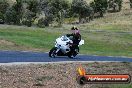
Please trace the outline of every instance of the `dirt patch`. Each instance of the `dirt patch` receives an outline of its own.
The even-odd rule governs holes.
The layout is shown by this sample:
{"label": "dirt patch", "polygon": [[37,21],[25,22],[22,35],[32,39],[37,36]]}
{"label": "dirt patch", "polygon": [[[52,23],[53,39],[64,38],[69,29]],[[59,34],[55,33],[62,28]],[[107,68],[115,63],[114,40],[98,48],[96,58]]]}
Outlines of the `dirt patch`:
{"label": "dirt patch", "polygon": [[[28,65],[23,65],[5,66],[0,66],[0,76],[1,74],[0,82],[1,88],[112,88],[108,86],[110,85],[108,84],[87,84],[83,86],[81,86],[77,83],[76,79],[77,75],[77,68],[82,64],[82,65],[86,70],[88,74],[128,74],[132,75],[132,63],[116,63],[112,62],[106,63],[107,62],[102,63],[94,62],[92,63],[81,63],[57,64],[44,64],[46,65],[40,64],[36,65],[32,64]],[[117,87],[115,88],[119,88],[121,87]]]}
{"label": "dirt patch", "polygon": [[10,46],[16,45],[14,43],[6,40],[0,39],[0,45],[6,45],[4,46],[9,45],[7,46],[11,45]]}
{"label": "dirt patch", "polygon": [[[14,50],[18,51],[16,50],[25,51],[32,51],[39,52],[37,51],[41,52],[39,51],[44,51],[45,49],[34,48],[22,45],[19,45],[13,42],[7,40],[1,39],[0,40],[0,50]],[[48,51],[48,50],[47,49],[47,51]]]}

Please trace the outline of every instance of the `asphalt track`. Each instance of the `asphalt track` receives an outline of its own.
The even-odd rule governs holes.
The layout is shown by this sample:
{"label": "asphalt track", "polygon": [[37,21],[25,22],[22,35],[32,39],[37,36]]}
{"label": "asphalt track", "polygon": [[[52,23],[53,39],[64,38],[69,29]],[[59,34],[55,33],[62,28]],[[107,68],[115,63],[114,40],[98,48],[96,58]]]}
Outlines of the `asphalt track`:
{"label": "asphalt track", "polygon": [[34,62],[32,63],[39,62],[65,62],[70,61],[68,62],[73,61],[79,61],[77,62],[82,61],[84,62],[89,61],[110,61],[114,62],[112,61],[119,62],[132,62],[132,58],[122,57],[118,57],[102,56],[97,56],[83,55],[79,55],[75,58],[69,59],[71,58],[66,57],[62,57],[50,58],[48,55],[48,53],[38,52],[28,52],[24,51],[26,52],[22,51],[0,51],[0,63],[12,63],[16,62],[14,63],[20,62],[18,63],[22,62],[26,62],[24,63],[29,62]]}

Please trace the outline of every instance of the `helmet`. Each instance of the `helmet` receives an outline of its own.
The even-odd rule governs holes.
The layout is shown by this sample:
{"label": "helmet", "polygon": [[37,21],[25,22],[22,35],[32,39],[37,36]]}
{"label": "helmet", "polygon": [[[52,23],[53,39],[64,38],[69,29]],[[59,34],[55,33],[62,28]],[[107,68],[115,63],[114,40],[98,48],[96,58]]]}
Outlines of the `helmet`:
{"label": "helmet", "polygon": [[74,26],[70,29],[73,30],[78,29],[76,28],[78,27]]}
{"label": "helmet", "polygon": [[74,26],[73,28],[72,26],[71,30],[75,30]]}
{"label": "helmet", "polygon": [[75,26],[75,30],[78,30],[77,26],[76,28]]}

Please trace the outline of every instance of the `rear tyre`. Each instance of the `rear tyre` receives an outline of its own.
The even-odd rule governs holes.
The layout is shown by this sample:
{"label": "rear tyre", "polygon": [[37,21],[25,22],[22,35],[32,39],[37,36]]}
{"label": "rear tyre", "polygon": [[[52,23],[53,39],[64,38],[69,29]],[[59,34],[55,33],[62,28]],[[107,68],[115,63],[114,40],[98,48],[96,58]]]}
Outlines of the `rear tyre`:
{"label": "rear tyre", "polygon": [[57,48],[55,47],[54,47],[50,50],[49,55],[49,57],[51,57],[55,58]]}

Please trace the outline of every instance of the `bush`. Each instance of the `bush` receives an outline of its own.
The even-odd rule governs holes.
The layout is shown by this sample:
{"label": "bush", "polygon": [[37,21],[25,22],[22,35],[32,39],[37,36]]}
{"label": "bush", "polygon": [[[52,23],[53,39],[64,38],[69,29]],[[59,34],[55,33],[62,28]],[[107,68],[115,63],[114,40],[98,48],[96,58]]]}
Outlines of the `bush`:
{"label": "bush", "polygon": [[73,0],[71,7],[74,15],[74,13],[78,14],[79,18],[79,22],[81,22],[82,18],[87,18],[85,17],[89,16],[90,12],[90,8],[86,1],[82,0]]}
{"label": "bush", "polygon": [[94,9],[94,13],[99,13],[101,18],[102,16],[103,18],[103,15],[107,9],[108,5],[107,0],[94,0],[94,1],[90,3],[90,6]]}
{"label": "bush", "polygon": [[[53,22],[53,18],[54,20],[55,18],[58,23],[58,25],[61,25],[63,22],[63,20],[62,20],[64,16],[64,12],[68,9],[70,5],[69,4],[66,0],[41,0],[39,4],[40,8],[44,13],[46,17],[45,21],[46,20],[52,19]],[[48,21],[47,23],[49,23]]]}
{"label": "bush", "polygon": [[108,3],[109,9],[112,9],[113,12],[121,11],[122,7],[122,2],[124,1],[120,0],[109,0]]}
{"label": "bush", "polygon": [[46,26],[44,24],[45,18],[42,18],[38,20],[38,22],[37,26],[41,28],[44,28]]}
{"label": "bush", "polygon": [[30,20],[24,19],[22,22],[22,24],[27,26],[30,27],[32,26],[32,21]]}
{"label": "bush", "polygon": [[3,15],[4,14],[9,6],[9,3],[8,5],[7,0],[0,0],[0,11]]}
{"label": "bush", "polygon": [[36,15],[39,11],[38,6],[39,8],[38,1],[36,0],[26,0],[21,2],[24,3],[22,2],[27,3],[25,5],[25,9],[23,9],[22,23],[22,24],[27,26],[30,27],[31,27],[34,21],[37,17]]}
{"label": "bush", "polygon": [[117,0],[114,2],[118,4],[118,11],[121,11],[122,7],[123,0]]}
{"label": "bush", "polygon": [[4,24],[4,17],[2,13],[0,11],[0,24]]}
{"label": "bush", "polygon": [[0,12],[0,19],[4,20],[4,14]]}
{"label": "bush", "polygon": [[128,0],[130,1],[130,8],[132,8],[132,0]]}
{"label": "bush", "polygon": [[22,9],[23,11],[22,4],[22,0],[15,0],[17,1],[13,4],[12,9],[15,11],[16,15],[15,13],[16,17],[15,15],[16,18],[16,22],[15,20],[14,24],[18,25],[22,24],[19,22],[21,22],[22,16]]}
{"label": "bush", "polygon": [[22,24],[27,26],[30,27],[32,26],[32,23],[35,19],[36,13],[32,12],[29,10],[27,10],[23,15]]}
{"label": "bush", "polygon": [[20,24],[22,17],[22,2],[21,1],[23,0],[16,0],[16,4],[15,2],[12,7],[8,8],[5,13],[5,15],[6,23],[11,24],[15,24],[20,25]]}
{"label": "bush", "polygon": [[38,20],[38,25],[37,23],[38,27],[39,27],[43,28],[47,26],[49,26],[50,22],[51,24],[52,18],[48,17],[44,17],[46,18],[42,18]]}
{"label": "bush", "polygon": [[6,23],[11,24],[16,24],[17,22],[17,16],[16,18],[17,14],[16,11],[14,9],[10,8],[6,11],[5,15],[5,19]]}
{"label": "bush", "polygon": [[39,9],[38,6],[39,8],[38,3],[38,1],[36,0],[27,0],[28,7],[26,8],[32,12],[37,13]]}
{"label": "bush", "polygon": [[9,7],[9,3],[8,5],[7,0],[0,0],[0,24],[4,24],[5,20],[5,13],[8,7]]}

